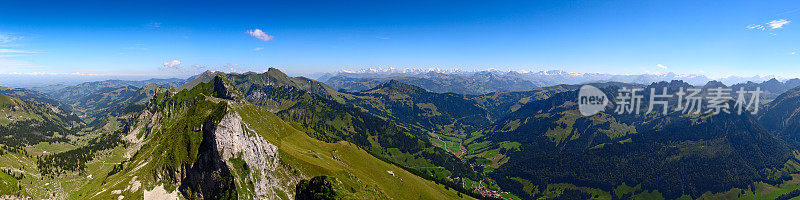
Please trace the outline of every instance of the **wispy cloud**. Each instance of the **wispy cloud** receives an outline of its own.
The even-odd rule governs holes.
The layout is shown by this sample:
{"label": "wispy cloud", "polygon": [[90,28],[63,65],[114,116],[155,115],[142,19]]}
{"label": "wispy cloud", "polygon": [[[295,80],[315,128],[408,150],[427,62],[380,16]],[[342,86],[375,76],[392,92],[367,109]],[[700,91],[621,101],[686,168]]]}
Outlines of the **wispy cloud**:
{"label": "wispy cloud", "polygon": [[164,62],[163,65],[165,68],[172,69],[176,69],[180,67],[181,61],[179,60],[171,60],[173,61]]}
{"label": "wispy cloud", "polygon": [[23,37],[12,34],[4,33],[0,33],[0,47],[7,47],[5,48],[0,48],[0,53],[38,53],[40,52],[33,51],[16,49],[12,49],[12,47],[16,47],[15,42],[23,39]]}
{"label": "wispy cloud", "polygon": [[29,62],[22,60],[15,59],[15,57],[18,57],[26,55],[39,53],[41,52],[35,51],[25,50],[14,48],[17,47],[16,42],[23,39],[23,37],[12,34],[6,33],[0,33],[0,47],[6,47],[4,48],[0,48],[0,72],[17,71],[30,70],[37,67]]}
{"label": "wispy cloud", "polygon": [[783,19],[777,19],[779,20],[774,20],[767,23],[766,24],[772,28],[770,29],[777,29],[781,28],[785,25],[790,23],[792,21],[790,21]]}
{"label": "wispy cloud", "polygon": [[152,22],[148,24],[147,23],[147,27],[152,28],[160,28],[162,24],[159,22]]}
{"label": "wispy cloud", "polygon": [[752,25],[748,25],[746,28],[749,30],[755,29],[760,30],[765,30],[765,27],[763,25],[753,24]]}
{"label": "wispy cloud", "polygon": [[263,41],[270,41],[274,39],[274,36],[266,34],[266,33],[259,29],[255,29],[253,30],[248,30],[246,33],[254,37]]}
{"label": "wispy cloud", "polygon": [[792,22],[786,19],[777,19],[761,24],[753,24],[746,26],[746,29],[749,30],[764,31],[768,32],[769,37],[770,36],[774,36],[778,35],[773,31],[779,31],[776,29],[781,29],[788,24]]}
{"label": "wispy cloud", "polygon": [[196,69],[202,69],[207,67],[205,66],[196,64],[191,66],[194,67]]}
{"label": "wispy cloud", "polygon": [[776,19],[778,20],[774,20],[761,24],[753,24],[746,26],[746,29],[751,30],[759,30],[763,31],[767,30],[780,29],[791,22],[791,21],[784,19]]}
{"label": "wispy cloud", "polygon": [[6,45],[9,43],[22,39],[24,37],[18,36],[17,36],[10,34],[4,34],[0,33],[0,45]]}
{"label": "wispy cloud", "polygon": [[4,58],[17,57],[23,56],[25,55],[15,54],[3,54],[5,55],[0,55],[0,58]]}
{"label": "wispy cloud", "polygon": [[13,49],[0,49],[0,53],[37,53],[39,52],[31,51],[23,50]]}
{"label": "wispy cloud", "polygon": [[41,67],[39,67],[34,65],[26,61],[22,60],[9,60],[0,58],[0,73],[18,72],[29,71],[34,70]]}
{"label": "wispy cloud", "polygon": [[260,51],[264,49],[263,47],[257,47],[252,50],[254,51]]}
{"label": "wispy cloud", "polygon": [[656,67],[663,69],[667,69],[667,66],[661,64],[657,64]]}

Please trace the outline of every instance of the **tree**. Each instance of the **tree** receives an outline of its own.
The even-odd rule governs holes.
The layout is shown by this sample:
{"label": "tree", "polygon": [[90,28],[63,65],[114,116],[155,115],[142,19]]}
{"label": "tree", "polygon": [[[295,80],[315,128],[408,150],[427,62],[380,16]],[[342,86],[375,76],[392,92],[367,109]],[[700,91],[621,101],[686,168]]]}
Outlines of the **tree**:
{"label": "tree", "polygon": [[337,199],[336,196],[337,196],[333,188],[332,184],[330,180],[327,176],[318,176],[313,178],[310,180],[301,180],[300,182],[296,187],[296,191],[295,200],[332,200]]}

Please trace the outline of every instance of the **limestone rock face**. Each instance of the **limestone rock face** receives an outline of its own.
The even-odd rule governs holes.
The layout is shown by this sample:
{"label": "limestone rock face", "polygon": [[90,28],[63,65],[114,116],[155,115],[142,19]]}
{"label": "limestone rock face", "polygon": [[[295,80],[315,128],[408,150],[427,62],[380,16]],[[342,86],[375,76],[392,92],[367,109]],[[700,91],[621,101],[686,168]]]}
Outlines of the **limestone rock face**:
{"label": "limestone rock face", "polygon": [[278,147],[270,143],[260,135],[249,129],[243,122],[239,114],[230,110],[222,119],[217,126],[214,132],[217,147],[222,159],[231,165],[230,159],[235,158],[241,158],[249,167],[250,172],[247,178],[254,184],[255,199],[270,199],[279,197],[275,191],[278,190],[288,195],[291,200],[293,191],[293,187],[301,178],[294,174],[284,166],[280,162],[278,151]]}

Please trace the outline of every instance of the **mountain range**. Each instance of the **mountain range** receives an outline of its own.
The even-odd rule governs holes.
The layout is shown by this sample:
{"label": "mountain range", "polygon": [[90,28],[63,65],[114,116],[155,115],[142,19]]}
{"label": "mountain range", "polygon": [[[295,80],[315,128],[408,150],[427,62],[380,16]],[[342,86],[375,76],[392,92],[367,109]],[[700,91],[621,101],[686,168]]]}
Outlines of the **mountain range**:
{"label": "mountain range", "polygon": [[789,85],[783,91],[796,87],[800,82],[797,78],[779,81],[773,76],[761,76],[745,77],[731,76],[715,79],[709,78],[703,75],[679,75],[674,73],[626,75],[595,73],[574,73],[556,70],[533,72],[502,71],[494,70],[467,72],[455,70],[386,69],[372,69],[356,71],[345,71],[334,74],[325,74],[318,79],[338,90],[343,90],[356,92],[370,89],[381,83],[391,80],[396,80],[421,87],[427,90],[439,93],[452,93],[472,95],[480,95],[494,92],[513,91],[523,91],[545,86],[553,86],[563,84],[581,84],[603,82],[618,82],[644,84],[663,81],[681,80],[695,86],[700,86],[712,81],[716,81],[728,85],[759,83],[766,83],[776,85],[772,82]]}
{"label": "mountain range", "polygon": [[[188,79],[157,79],[146,81],[100,81],[40,91],[0,87],[0,198],[111,199],[174,198],[197,199],[766,199],[795,197],[800,186],[800,136],[797,112],[800,108],[800,78],[781,81],[774,79],[728,85],[722,82],[703,79],[658,81],[658,77],[607,76],[601,81],[569,82],[579,75],[556,72],[525,73],[488,71],[472,73],[432,71],[410,75],[381,72],[339,74],[320,81],[303,77],[292,77],[272,67],[263,73],[225,73],[208,71]],[[759,113],[688,114],[677,110],[672,99],[667,113],[620,114],[608,109],[590,117],[579,113],[578,92],[582,85],[586,83],[600,89],[609,99],[617,99],[620,88],[666,88],[670,94],[688,88],[760,89],[764,91]],[[644,92],[642,104],[648,104],[650,95]],[[658,76],[670,80],[677,75]]]}

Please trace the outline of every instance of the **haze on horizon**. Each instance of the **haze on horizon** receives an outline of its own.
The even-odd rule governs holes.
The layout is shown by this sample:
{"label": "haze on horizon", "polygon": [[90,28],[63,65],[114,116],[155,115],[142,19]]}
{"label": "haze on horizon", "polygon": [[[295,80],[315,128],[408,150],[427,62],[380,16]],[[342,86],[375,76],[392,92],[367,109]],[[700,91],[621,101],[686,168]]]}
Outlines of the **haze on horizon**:
{"label": "haze on horizon", "polygon": [[70,2],[20,2],[5,2],[0,11],[0,77],[39,77],[39,80],[60,77],[68,82],[113,79],[184,78],[209,70],[229,72],[260,72],[274,66],[292,75],[317,76],[321,73],[372,68],[457,69],[465,71],[497,70],[530,71],[562,70],[567,72],[621,74],[697,74],[715,78],[731,76],[750,77],[755,76],[800,77],[795,69],[800,63],[800,37],[794,21],[800,14],[800,3],[789,1],[672,2],[652,1],[574,2],[554,1],[380,1],[353,1],[337,2],[297,1],[231,2],[223,4],[208,2],[157,2],[153,1],[105,2],[80,1]]}

